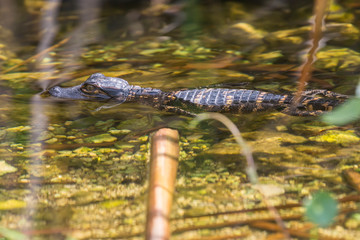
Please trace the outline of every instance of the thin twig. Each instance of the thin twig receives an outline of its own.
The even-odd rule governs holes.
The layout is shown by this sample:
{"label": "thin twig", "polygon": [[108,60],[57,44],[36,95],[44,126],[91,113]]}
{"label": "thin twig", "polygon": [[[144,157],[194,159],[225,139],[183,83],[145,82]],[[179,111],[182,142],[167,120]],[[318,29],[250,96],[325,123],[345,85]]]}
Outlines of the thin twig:
{"label": "thin twig", "polygon": [[46,49],[45,49],[37,54],[31,57],[16,65],[8,69],[7,69],[0,73],[3,74],[4,74],[9,72],[17,68],[30,62],[35,59],[36,59],[49,52],[65,44],[69,41],[70,37],[69,37],[67,38],[66,38],[54,45]]}
{"label": "thin twig", "polygon": [[[192,125],[199,121],[207,119],[214,119],[219,121],[223,123],[231,132],[235,138],[236,141],[242,149],[242,152],[245,157],[247,161],[247,172],[251,183],[254,185],[258,184],[258,176],[256,170],[256,168],[252,154],[251,148],[247,144],[242,137],[240,132],[236,125],[228,118],[224,115],[219,113],[204,113],[198,115],[191,124]],[[264,200],[265,204],[269,210],[273,215],[276,222],[281,228],[284,235],[286,239],[290,239],[290,235],[277,209],[269,203],[267,195],[263,192],[261,188],[258,189]]]}
{"label": "thin twig", "polygon": [[302,93],[305,89],[306,84],[310,79],[312,75],[312,66],[316,58],[316,54],[318,50],[321,46],[320,45],[320,41],[322,37],[322,33],[323,23],[328,4],[328,0],[316,0],[314,7],[314,16],[313,27],[311,37],[312,37],[311,46],[307,54],[305,63],[301,67],[300,76],[298,82],[298,90],[295,97],[294,101],[293,106],[295,106],[299,103]]}

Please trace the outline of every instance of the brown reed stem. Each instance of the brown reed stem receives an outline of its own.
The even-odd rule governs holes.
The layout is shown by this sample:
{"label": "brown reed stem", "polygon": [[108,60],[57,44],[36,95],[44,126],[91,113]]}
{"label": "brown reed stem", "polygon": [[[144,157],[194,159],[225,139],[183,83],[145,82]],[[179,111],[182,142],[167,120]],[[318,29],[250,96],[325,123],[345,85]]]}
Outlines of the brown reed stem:
{"label": "brown reed stem", "polygon": [[145,235],[147,240],[159,240],[170,239],[170,213],[172,202],[177,170],[179,154],[179,136],[178,131],[166,128],[164,128],[157,131],[153,136],[151,142],[150,171],[149,192],[148,199],[147,216],[146,231]]}
{"label": "brown reed stem", "polygon": [[305,89],[306,84],[311,78],[313,69],[312,66],[316,58],[316,54],[318,50],[321,46],[320,45],[320,41],[322,37],[322,32],[323,24],[326,12],[328,8],[328,0],[316,0],[314,7],[314,19],[312,23],[313,28],[311,34],[311,45],[306,57],[305,63],[301,66],[300,75],[298,82],[298,87],[296,95],[294,101],[294,107],[299,103],[302,93]]}

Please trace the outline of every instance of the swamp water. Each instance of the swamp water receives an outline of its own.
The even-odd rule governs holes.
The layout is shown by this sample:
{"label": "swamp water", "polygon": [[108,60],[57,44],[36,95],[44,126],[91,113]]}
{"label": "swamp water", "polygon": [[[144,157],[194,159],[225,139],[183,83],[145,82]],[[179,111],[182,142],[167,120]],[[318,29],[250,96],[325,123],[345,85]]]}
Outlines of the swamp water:
{"label": "swamp water", "polygon": [[[299,68],[305,57],[311,27],[309,23],[313,6],[309,4],[294,5],[284,1],[275,6],[260,1],[259,4],[213,1],[208,5],[194,1],[150,7],[147,3],[138,1],[136,6],[129,6],[126,2],[104,1],[102,5],[83,6],[76,10],[70,1],[57,2],[59,8],[49,5],[46,12],[45,1],[30,1],[17,5],[8,1],[18,19],[0,19],[0,110],[0,226],[24,233],[31,239],[142,239],[144,231],[148,177],[149,134],[162,127],[172,127],[180,132],[180,159],[171,221],[172,239],[246,238],[251,239],[276,239],[277,229],[266,228],[267,223],[274,223],[273,218],[257,188],[265,188],[269,205],[280,206],[279,213],[294,238],[306,237],[315,226],[304,219],[303,200],[318,190],[326,190],[341,203],[338,216],[330,227],[318,229],[319,238],[344,239],[360,239],[359,185],[353,177],[357,178],[360,156],[359,126],[357,122],[341,127],[324,124],[319,117],[293,117],[274,111],[259,113],[227,115],[237,126],[252,149],[261,185],[253,187],[246,176],[246,162],[233,138],[221,124],[211,121],[202,122],[195,129],[188,127],[192,118],[158,111],[148,106],[126,103],[114,107],[97,110],[103,103],[79,101],[63,101],[38,94],[45,88],[66,81],[62,86],[71,86],[81,83],[92,73],[100,72],[108,76],[125,78],[130,84],[161,89],[165,91],[187,88],[209,87],[257,89],[281,94],[296,91]],[[326,19],[325,46],[319,49],[312,78],[306,89],[325,89],[354,96],[360,65],[359,6],[356,1],[346,1],[343,5],[333,3]],[[43,31],[44,36],[55,39],[49,42],[39,38],[40,26],[45,23],[59,27],[59,32]],[[31,61],[23,62],[28,58],[55,44],[67,38],[66,42]],[[44,14],[52,11],[53,22],[43,20]],[[21,21],[28,23],[21,27]]]}

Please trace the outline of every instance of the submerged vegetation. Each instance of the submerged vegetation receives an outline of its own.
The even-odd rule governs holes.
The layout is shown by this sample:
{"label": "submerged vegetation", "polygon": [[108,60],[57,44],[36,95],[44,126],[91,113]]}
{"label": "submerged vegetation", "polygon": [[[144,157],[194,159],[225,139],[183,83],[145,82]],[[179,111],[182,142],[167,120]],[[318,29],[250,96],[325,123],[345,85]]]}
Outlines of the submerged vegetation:
{"label": "submerged vegetation", "polygon": [[[177,180],[170,222],[173,239],[226,238],[246,238],[267,239],[286,236],[287,232],[293,238],[321,238],[360,239],[359,195],[360,175],[359,93],[356,89],[360,64],[359,17],[357,1],[332,2],[326,17],[322,44],[327,45],[318,49],[312,69],[312,76],[305,89],[325,89],[353,96],[349,101],[323,117],[291,117],[275,111],[260,113],[227,115],[239,129],[252,152],[257,171],[257,186],[252,185],[246,170],[245,157],[239,155],[242,149],[222,125],[211,121],[201,122],[194,128],[189,128],[192,118],[158,111],[147,106],[135,104],[122,104],[108,108],[112,103],[60,101],[39,93],[54,85],[73,86],[82,82],[92,73],[100,72],[108,76],[125,78],[130,84],[167,90],[207,87],[256,89],[279,93],[296,92],[300,67],[308,56],[306,49],[312,28],[308,21],[312,15],[312,3],[293,1],[279,1],[277,7],[268,1],[180,1],[180,5],[167,0],[156,6],[155,1],[134,1],[133,5],[125,1],[104,1],[103,5],[93,5],[95,1],[78,1],[80,8],[76,9],[74,1],[54,1],[53,6],[46,1],[7,1],[8,14],[0,4],[0,67],[0,234],[5,238],[35,237],[41,239],[57,238],[94,239],[104,238],[141,239],[144,232],[148,180],[149,134],[163,127],[177,129],[180,134],[180,154]],[[278,217],[268,210],[268,206],[277,208]],[[281,218],[285,226],[274,223]]]}

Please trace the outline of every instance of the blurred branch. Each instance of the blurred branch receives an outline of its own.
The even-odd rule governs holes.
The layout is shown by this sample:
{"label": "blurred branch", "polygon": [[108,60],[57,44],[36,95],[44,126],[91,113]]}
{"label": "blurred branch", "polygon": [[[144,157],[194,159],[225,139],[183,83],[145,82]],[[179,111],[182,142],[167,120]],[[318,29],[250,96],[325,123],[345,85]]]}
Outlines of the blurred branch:
{"label": "blurred branch", "polygon": [[311,46],[306,56],[305,63],[301,67],[300,76],[298,82],[298,90],[296,94],[294,102],[294,107],[299,103],[302,93],[305,89],[306,84],[311,77],[312,73],[312,66],[316,58],[316,54],[319,48],[321,47],[322,31],[326,10],[328,9],[328,0],[316,0],[314,8],[314,19],[312,22],[313,27],[311,35]]}
{"label": "blurred branch", "polygon": [[149,192],[148,199],[146,235],[146,239],[150,240],[157,239],[170,239],[170,225],[169,221],[174,189],[178,163],[179,153],[179,136],[178,131],[166,128],[164,128],[159,130],[153,135],[151,143],[150,170]]}
{"label": "blurred branch", "polygon": [[37,59],[41,57],[51,51],[63,45],[69,41],[70,37],[64,39],[58,43],[46,49],[45,49],[37,54],[25,60],[19,64],[16,65],[12,67],[1,72],[1,74],[4,74],[9,72],[32,61],[33,60]]}

